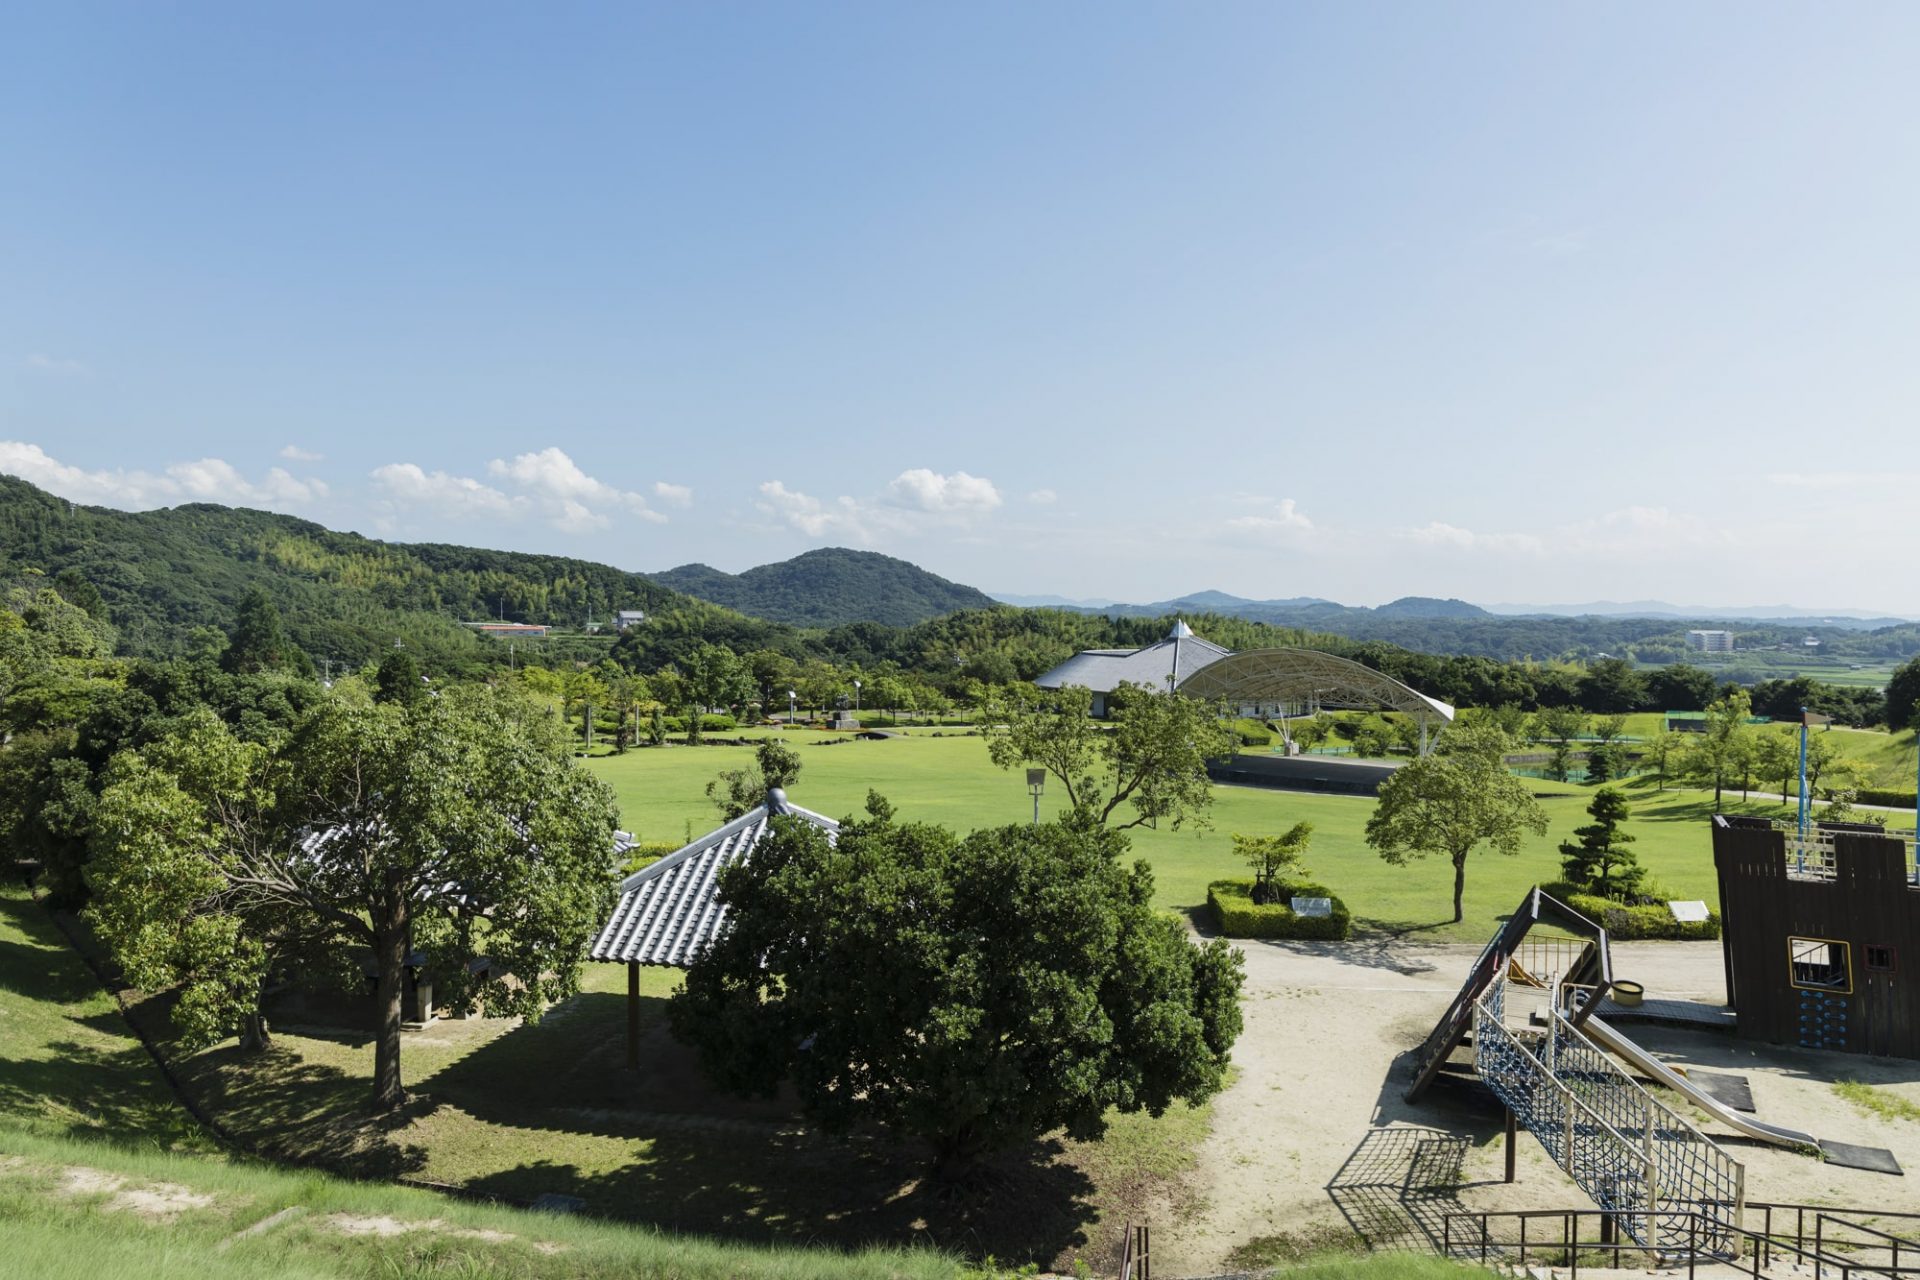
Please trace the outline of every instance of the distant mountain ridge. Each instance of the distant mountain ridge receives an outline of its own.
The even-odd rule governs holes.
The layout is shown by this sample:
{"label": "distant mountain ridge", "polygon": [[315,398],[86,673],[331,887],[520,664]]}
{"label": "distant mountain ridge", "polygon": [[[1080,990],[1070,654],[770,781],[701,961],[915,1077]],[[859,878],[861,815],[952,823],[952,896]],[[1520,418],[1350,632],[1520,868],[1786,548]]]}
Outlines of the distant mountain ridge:
{"label": "distant mountain ridge", "polygon": [[806,627],[831,627],[865,621],[905,627],[960,610],[994,608],[995,600],[977,589],[945,579],[904,560],[874,552],[839,548],[821,548],[733,575],[698,562],[647,575],[653,581],[671,589],[754,617]]}

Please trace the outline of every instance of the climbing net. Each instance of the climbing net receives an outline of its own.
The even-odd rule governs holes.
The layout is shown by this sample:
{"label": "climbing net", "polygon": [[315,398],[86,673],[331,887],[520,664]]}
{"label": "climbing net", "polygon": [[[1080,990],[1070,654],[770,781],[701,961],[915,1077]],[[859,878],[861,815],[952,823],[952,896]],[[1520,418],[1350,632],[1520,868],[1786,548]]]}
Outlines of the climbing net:
{"label": "climbing net", "polygon": [[[1511,1029],[1505,1022],[1506,977],[1502,975],[1476,1003],[1474,1026],[1476,1069],[1483,1080],[1554,1159],[1603,1209],[1616,1212],[1623,1231],[1638,1243],[1657,1249],[1683,1246],[1689,1240],[1689,1214],[1697,1211],[1738,1224],[1744,1179],[1742,1166],[1624,1071],[1561,1013],[1558,998],[1549,1003],[1546,1027]],[[1731,1248],[1727,1241],[1698,1242],[1705,1249]]]}

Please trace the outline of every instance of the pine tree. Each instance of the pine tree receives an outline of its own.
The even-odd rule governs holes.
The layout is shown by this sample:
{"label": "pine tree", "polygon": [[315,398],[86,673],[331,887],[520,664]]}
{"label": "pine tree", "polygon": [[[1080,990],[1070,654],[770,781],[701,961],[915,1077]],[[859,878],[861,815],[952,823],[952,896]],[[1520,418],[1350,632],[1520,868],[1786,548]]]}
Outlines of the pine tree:
{"label": "pine tree", "polygon": [[1563,860],[1563,871],[1569,881],[1608,896],[1620,896],[1633,892],[1645,875],[1634,852],[1627,847],[1635,838],[1620,829],[1630,812],[1623,796],[1617,789],[1602,787],[1595,795],[1587,810],[1593,822],[1575,829],[1576,840],[1562,842],[1559,847]]}

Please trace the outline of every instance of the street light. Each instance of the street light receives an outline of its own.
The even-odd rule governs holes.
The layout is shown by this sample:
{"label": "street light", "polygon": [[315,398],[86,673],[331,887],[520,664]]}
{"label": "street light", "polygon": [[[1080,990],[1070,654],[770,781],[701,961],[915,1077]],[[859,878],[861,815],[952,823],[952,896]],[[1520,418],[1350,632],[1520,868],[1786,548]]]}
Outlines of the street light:
{"label": "street light", "polygon": [[860,680],[856,679],[852,681],[855,692],[855,710],[857,714],[860,707],[860,692],[862,685]]}
{"label": "street light", "polygon": [[1040,804],[1047,772],[1044,768],[1031,768],[1026,771],[1028,788],[1033,801],[1033,814],[1032,825],[1037,827]]}
{"label": "street light", "polygon": [[789,718],[788,724],[791,725],[795,716],[797,694],[795,690],[790,689],[788,692],[790,707]]}

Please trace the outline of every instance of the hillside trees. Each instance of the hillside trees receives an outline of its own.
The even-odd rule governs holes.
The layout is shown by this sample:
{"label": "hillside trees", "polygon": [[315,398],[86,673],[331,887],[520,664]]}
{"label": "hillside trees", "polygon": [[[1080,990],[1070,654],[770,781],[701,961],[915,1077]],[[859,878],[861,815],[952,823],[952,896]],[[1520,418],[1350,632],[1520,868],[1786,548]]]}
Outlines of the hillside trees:
{"label": "hillside trees", "polygon": [[278,670],[312,677],[314,666],[309,656],[289,639],[279,609],[257,586],[247,592],[237,609],[236,621],[221,659],[221,668],[229,673],[248,674]]}
{"label": "hillside trees", "polygon": [[1888,727],[1895,732],[1912,729],[1920,732],[1920,657],[1915,657],[1895,668],[1892,672],[1885,690],[1885,717]]}
{"label": "hillside trees", "polygon": [[1548,820],[1521,780],[1508,771],[1502,759],[1511,742],[1497,727],[1484,723],[1456,724],[1444,734],[1435,752],[1399,768],[1380,788],[1379,801],[1366,826],[1366,840],[1389,864],[1400,865],[1438,852],[1448,857],[1454,870],[1453,922],[1462,921],[1465,872],[1469,854],[1483,845],[1509,857],[1519,853],[1525,834],[1544,835]]}
{"label": "hillside trees", "polygon": [[[115,954],[155,978],[175,975],[185,986],[191,1029],[203,1038],[230,1024],[266,966],[276,938],[369,948],[376,972],[375,1103],[386,1109],[402,1101],[400,1034],[403,979],[410,951],[424,951],[450,1003],[476,999],[490,1011],[537,1019],[545,1005],[577,990],[583,949],[603,906],[615,811],[607,788],[572,765],[557,725],[484,688],[455,688],[416,705],[331,698],[316,706],[277,750],[247,746],[198,713],[160,744],[115,761],[103,807],[115,820],[97,822],[92,878],[98,921]],[[495,977],[467,992],[469,961],[489,956]]]}
{"label": "hillside trees", "polygon": [[1240,956],[1220,941],[1196,946],[1178,923],[1151,908],[1151,876],[1143,862],[1122,869],[1123,837],[1083,821],[981,830],[961,839],[938,827],[892,822],[882,801],[869,820],[842,824],[835,840],[810,822],[778,817],[751,857],[722,871],[721,892],[732,926],[696,959],[668,1009],[673,1034],[697,1048],[704,1069],[723,1089],[767,1096],[789,1081],[812,1120],[831,1132],[870,1122],[927,1142],[944,1179],[963,1178],[982,1156],[1063,1128],[1076,1140],[1098,1137],[1112,1112],[1159,1114],[1176,1101],[1200,1102],[1219,1090],[1239,1027]]}
{"label": "hillside trees", "polygon": [[1104,824],[1127,806],[1134,812],[1117,827],[1156,826],[1164,819],[1174,831],[1190,820],[1204,826],[1212,797],[1206,762],[1231,756],[1238,742],[1217,708],[1196,700],[1124,684],[1111,729],[1090,719],[1091,693],[1077,686],[1008,702],[1002,724],[988,727],[988,749],[992,762],[1006,770],[1028,765],[1044,767],[1064,787],[1070,805]]}

